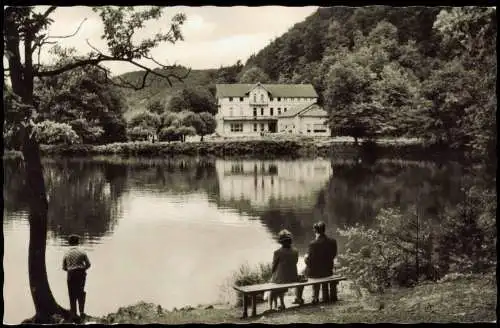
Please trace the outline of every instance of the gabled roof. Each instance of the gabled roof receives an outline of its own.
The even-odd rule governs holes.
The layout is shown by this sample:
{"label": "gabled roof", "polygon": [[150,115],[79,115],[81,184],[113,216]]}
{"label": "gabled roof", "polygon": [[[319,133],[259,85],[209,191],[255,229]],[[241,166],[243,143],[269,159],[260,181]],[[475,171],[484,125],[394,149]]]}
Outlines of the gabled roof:
{"label": "gabled roof", "polygon": [[313,103],[309,102],[304,104],[303,104],[293,107],[289,110],[286,112],[282,113],[277,117],[293,117],[297,115],[301,116],[318,117],[323,117],[328,116],[328,113],[323,109],[316,103]]}
{"label": "gabled roof", "polygon": [[[270,92],[273,97],[296,97],[315,98],[319,96],[311,84],[260,84],[262,87]],[[251,90],[257,86],[257,84],[216,84],[216,98],[231,97],[243,97]]]}

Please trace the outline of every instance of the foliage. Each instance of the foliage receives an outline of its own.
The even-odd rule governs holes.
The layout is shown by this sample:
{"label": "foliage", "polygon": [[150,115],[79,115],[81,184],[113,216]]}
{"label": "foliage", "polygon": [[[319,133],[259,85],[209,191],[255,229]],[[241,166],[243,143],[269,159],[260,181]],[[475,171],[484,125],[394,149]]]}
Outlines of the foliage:
{"label": "foliage", "polygon": [[69,124],[72,128],[82,140],[83,143],[95,143],[99,141],[101,137],[104,133],[104,129],[99,126],[92,126],[86,119],[81,118],[71,121]]}
{"label": "foliage", "polygon": [[436,280],[451,272],[466,273],[475,273],[488,271],[496,266],[496,246],[495,207],[492,198],[486,191],[480,193],[473,189],[465,201],[456,208],[443,214],[440,225],[411,212],[403,215],[399,211],[386,209],[380,211],[372,228],[359,225],[338,231],[347,240],[344,253],[339,255],[342,272],[353,279],[362,287],[371,292],[380,292],[391,286],[410,286],[421,279]]}
{"label": "foliage", "polygon": [[159,115],[155,113],[147,111],[146,111],[139,113],[133,117],[132,118],[129,123],[131,127],[143,127],[141,128],[152,130],[150,131],[155,131],[161,127],[161,120]]}
{"label": "foliage", "polygon": [[35,129],[36,136],[38,141],[42,144],[54,145],[57,144],[75,144],[81,142],[80,138],[70,125],[63,123],[58,123],[50,120],[46,120],[36,124]]}
{"label": "foliage", "polygon": [[160,141],[172,141],[179,140],[181,137],[178,131],[178,127],[172,126],[168,126],[161,129],[159,134],[158,136]]}
{"label": "foliage", "polygon": [[128,138],[132,141],[143,141],[148,140],[149,137],[153,134],[154,134],[154,130],[153,129],[142,126],[135,126],[133,127],[127,131]]}
{"label": "foliage", "polygon": [[213,95],[205,88],[199,87],[186,87],[175,94],[171,98],[167,107],[167,110],[173,112],[190,111],[195,113],[206,112],[204,111],[214,114],[217,112],[217,108],[215,99]]}
{"label": "foliage", "polygon": [[162,101],[157,99],[158,100],[154,100],[147,104],[147,111],[161,115],[164,111],[165,113],[166,108]]}
{"label": "foliage", "polygon": [[251,67],[242,72],[239,82],[242,83],[250,83],[250,84],[259,82],[262,83],[266,83],[270,82],[270,78],[269,77],[263,70],[258,67]]}

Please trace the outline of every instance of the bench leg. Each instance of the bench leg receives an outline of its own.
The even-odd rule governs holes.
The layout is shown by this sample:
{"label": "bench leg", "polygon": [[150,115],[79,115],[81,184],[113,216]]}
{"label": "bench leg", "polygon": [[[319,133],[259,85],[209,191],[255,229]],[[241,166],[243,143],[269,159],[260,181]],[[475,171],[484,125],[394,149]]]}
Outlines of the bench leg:
{"label": "bench leg", "polygon": [[256,307],[257,299],[256,294],[252,294],[252,316],[256,316]]}
{"label": "bench leg", "polygon": [[246,294],[242,294],[242,301],[243,311],[242,318],[246,318],[248,317],[247,308],[248,304],[247,303],[248,298]]}

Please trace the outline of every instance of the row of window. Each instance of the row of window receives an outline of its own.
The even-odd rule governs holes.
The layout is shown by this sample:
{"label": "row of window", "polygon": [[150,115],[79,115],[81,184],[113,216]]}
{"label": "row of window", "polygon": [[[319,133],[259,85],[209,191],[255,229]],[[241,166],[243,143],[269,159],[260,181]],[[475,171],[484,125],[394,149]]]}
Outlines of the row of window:
{"label": "row of window", "polygon": [[[253,116],[256,117],[258,112],[258,110],[255,106],[253,109]],[[274,116],[274,108],[271,107],[269,111],[269,114],[270,116]],[[282,113],[281,108],[277,108],[277,115],[280,115]],[[260,115],[263,116],[264,114],[264,108],[260,108]],[[283,112],[286,112],[287,110],[287,108],[283,108]]]}
{"label": "row of window", "polygon": [[[258,114],[258,108],[254,107],[253,110],[253,115],[255,118]],[[233,108],[231,106],[229,109],[229,116],[234,116]],[[274,108],[270,108],[269,113],[270,116],[274,116]],[[277,108],[277,115],[279,115],[282,113],[282,109],[281,108]],[[263,116],[264,116],[264,108],[260,108],[260,115]],[[240,108],[240,116],[244,116],[244,112],[243,108]],[[283,113],[287,111],[287,108],[283,108]]]}
{"label": "row of window", "polygon": [[[313,129],[311,130],[311,126],[309,123],[306,128],[308,133],[314,132],[312,133],[323,133],[327,132],[327,130],[325,126],[321,124],[315,124],[313,125]],[[243,124],[241,123],[233,123],[231,124],[230,125],[230,131],[233,132],[243,132]],[[259,123],[261,124],[254,123],[253,125],[253,129],[254,133],[259,131],[259,126],[261,132],[265,131],[265,123]],[[282,129],[282,131],[287,129],[289,125],[285,125]],[[290,127],[291,129],[295,129],[295,125],[291,125]]]}
{"label": "row of window", "polygon": [[[243,132],[243,124],[241,123],[231,123],[230,126],[230,131],[233,132]],[[260,131],[265,131],[265,125],[267,124],[261,123],[260,124],[254,123],[253,126],[253,130],[254,132],[258,132],[259,130],[258,128],[260,127]]]}
{"label": "row of window", "polygon": [[[314,98],[295,97],[291,98],[286,98],[278,97],[276,98],[278,102],[285,101],[306,101]],[[240,102],[243,102],[245,99],[245,97],[229,97],[229,101],[232,102],[233,102],[233,100],[239,99]],[[265,97],[262,93],[259,101],[263,102],[265,101]],[[257,102],[257,95],[254,94],[253,97],[253,101],[256,102]],[[274,99],[272,96],[268,99],[271,101],[275,100]]]}

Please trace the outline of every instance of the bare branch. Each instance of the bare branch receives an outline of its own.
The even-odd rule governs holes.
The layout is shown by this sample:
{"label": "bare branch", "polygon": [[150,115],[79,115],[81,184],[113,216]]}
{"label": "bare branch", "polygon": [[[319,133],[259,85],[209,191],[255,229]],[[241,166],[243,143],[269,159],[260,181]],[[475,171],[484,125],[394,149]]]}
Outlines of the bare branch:
{"label": "bare branch", "polygon": [[62,36],[47,36],[46,40],[47,39],[60,39],[69,38],[74,36],[78,33],[81,28],[83,24],[87,19],[88,18],[84,18],[80,24],[79,25],[77,29],[73,34]]}
{"label": "bare branch", "polygon": [[136,90],[140,90],[147,86],[146,83],[147,76],[148,76],[150,72],[149,71],[145,71],[143,76],[142,83],[142,84],[138,86],[120,77],[116,78],[122,83],[118,83],[114,81],[115,80],[109,78],[108,73],[109,75],[109,70],[99,65],[96,65],[96,67],[105,72],[105,78],[106,82],[118,87],[125,88],[133,89]]}

